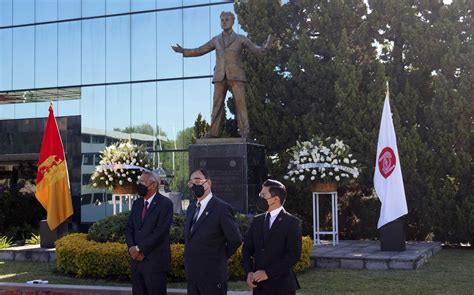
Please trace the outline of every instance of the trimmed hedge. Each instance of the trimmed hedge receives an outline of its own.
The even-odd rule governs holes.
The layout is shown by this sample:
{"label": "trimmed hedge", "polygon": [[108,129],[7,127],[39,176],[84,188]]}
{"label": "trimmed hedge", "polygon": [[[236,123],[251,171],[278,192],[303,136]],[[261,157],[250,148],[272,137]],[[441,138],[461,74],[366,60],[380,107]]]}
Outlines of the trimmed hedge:
{"label": "trimmed hedge", "polygon": [[[130,279],[131,275],[130,268],[130,259],[126,244],[114,242],[101,243],[88,240],[87,234],[71,234],[62,238],[56,242],[56,250],[57,268],[59,272],[80,277],[115,279]],[[171,244],[171,271],[168,276],[171,281],[185,281],[184,254],[184,244]],[[242,246],[236,252],[229,260],[229,272],[231,280],[245,279],[245,275],[242,264]],[[302,254],[300,260],[294,267],[295,272],[301,272],[310,266],[310,257],[312,249],[312,240],[308,237],[303,237]]]}

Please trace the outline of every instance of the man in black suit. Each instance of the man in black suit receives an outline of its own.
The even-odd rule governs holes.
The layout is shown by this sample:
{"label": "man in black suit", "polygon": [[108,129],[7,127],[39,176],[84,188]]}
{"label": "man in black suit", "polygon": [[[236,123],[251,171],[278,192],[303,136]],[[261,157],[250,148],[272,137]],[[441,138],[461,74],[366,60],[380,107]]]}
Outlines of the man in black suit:
{"label": "man in black suit", "polygon": [[134,202],[129,217],[125,233],[130,256],[132,257],[131,267],[132,271],[132,287],[134,295],[166,294],[166,277],[171,267],[170,234],[170,227],[172,223],[173,215],[173,204],[169,199],[158,193],[158,189],[160,181],[158,176],[151,172],[145,171],[141,175],[137,189],[138,193],[141,197]]}
{"label": "man in black suit", "polygon": [[301,221],[296,217],[285,211],[283,207],[287,195],[285,186],[279,181],[268,179],[263,183],[257,204],[258,208],[267,212],[255,216],[248,231],[244,240],[243,253],[243,257],[244,269],[247,274],[247,285],[253,289],[253,294],[294,294],[299,287],[299,283],[292,269],[299,260],[301,255],[302,239]]}
{"label": "man in black suit", "polygon": [[185,265],[187,281],[187,288],[188,294],[200,294],[204,295],[223,294],[227,294],[227,283],[228,277],[227,260],[231,257],[241,244],[241,235],[235,219],[232,207],[227,203],[212,194],[211,190],[212,182],[207,172],[202,169],[197,169],[191,173],[188,184],[194,195],[197,200],[188,207],[185,225]]}

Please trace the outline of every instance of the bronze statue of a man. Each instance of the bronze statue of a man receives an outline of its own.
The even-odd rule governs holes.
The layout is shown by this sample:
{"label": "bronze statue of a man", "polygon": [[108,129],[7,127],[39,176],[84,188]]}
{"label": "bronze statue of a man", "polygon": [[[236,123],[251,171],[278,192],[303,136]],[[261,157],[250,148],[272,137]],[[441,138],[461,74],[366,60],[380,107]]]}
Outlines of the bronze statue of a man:
{"label": "bronze statue of a man", "polygon": [[249,131],[248,112],[247,114],[245,87],[246,78],[243,67],[242,58],[242,50],[245,48],[256,54],[261,54],[271,45],[272,39],[270,35],[262,48],[253,43],[245,36],[235,33],[232,29],[235,19],[233,12],[222,12],[220,16],[220,20],[223,31],[222,33],[214,37],[207,43],[195,49],[186,49],[177,44],[171,48],[176,52],[182,53],[184,57],[191,57],[203,55],[213,50],[216,50],[216,63],[213,78],[214,89],[213,106],[211,118],[211,126],[207,137],[220,137],[222,130],[222,123],[224,111],[224,103],[227,90],[230,90],[233,94],[237,120],[240,134],[244,138],[248,137]]}

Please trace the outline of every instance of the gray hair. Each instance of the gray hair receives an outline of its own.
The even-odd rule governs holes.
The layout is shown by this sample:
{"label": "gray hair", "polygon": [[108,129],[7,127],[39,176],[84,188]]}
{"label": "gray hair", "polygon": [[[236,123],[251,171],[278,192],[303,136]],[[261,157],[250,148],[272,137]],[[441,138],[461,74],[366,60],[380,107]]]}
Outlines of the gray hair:
{"label": "gray hair", "polygon": [[158,174],[151,171],[143,171],[141,175],[143,176],[144,175],[148,175],[152,181],[158,185],[159,187],[160,183],[160,176]]}

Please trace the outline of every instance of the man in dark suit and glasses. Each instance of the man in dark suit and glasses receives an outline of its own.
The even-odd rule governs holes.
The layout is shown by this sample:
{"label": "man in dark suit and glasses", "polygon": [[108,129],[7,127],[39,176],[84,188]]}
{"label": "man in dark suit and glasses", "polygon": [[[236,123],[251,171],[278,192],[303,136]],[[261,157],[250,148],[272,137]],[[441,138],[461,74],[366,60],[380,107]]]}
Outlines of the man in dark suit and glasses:
{"label": "man in dark suit and glasses", "polygon": [[158,190],[160,181],[158,176],[151,172],[145,171],[141,175],[137,189],[139,197],[133,204],[126,227],[126,241],[129,249],[129,253],[132,258],[131,266],[132,272],[132,287],[134,295],[166,294],[166,277],[171,267],[170,234],[170,227],[172,223],[173,215],[173,204],[168,198],[158,193]]}
{"label": "man in dark suit and glasses", "polygon": [[243,259],[244,269],[247,275],[247,285],[253,289],[253,294],[295,294],[299,286],[296,276],[292,269],[299,260],[301,255],[302,239],[301,221],[286,211],[283,207],[287,195],[285,186],[279,181],[268,179],[263,184],[257,203],[257,207],[265,212],[262,214],[255,216],[247,233],[244,240],[243,253]]}
{"label": "man in dark suit and glasses", "polygon": [[228,277],[227,260],[231,257],[241,244],[241,236],[238,225],[235,219],[232,207],[227,203],[220,199],[211,192],[212,182],[207,171],[200,169],[192,171],[188,184],[196,200],[188,207],[185,225],[185,266],[187,281],[187,290],[188,294],[199,294],[204,295],[223,294],[227,294],[227,283]]}

